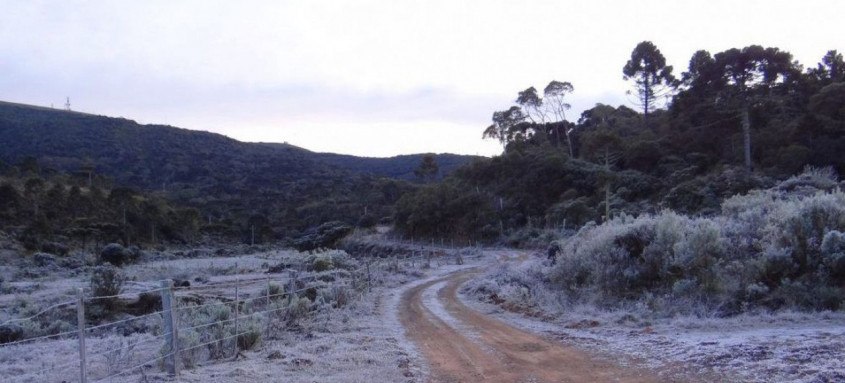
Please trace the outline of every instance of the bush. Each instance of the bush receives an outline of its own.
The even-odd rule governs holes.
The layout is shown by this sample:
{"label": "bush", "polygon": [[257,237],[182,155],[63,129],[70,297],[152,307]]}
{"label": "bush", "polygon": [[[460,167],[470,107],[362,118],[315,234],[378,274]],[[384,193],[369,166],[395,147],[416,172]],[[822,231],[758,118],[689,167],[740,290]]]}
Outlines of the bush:
{"label": "bush", "polygon": [[352,232],[353,228],[345,223],[337,221],[330,221],[313,228],[307,229],[306,233],[293,241],[293,247],[300,251],[310,251],[322,248],[335,248],[340,240]]}
{"label": "bush", "polygon": [[140,251],[135,248],[131,250],[126,248],[119,244],[112,243],[105,246],[100,253],[100,263],[108,263],[119,267],[125,264],[131,263],[136,261],[140,255]]}
{"label": "bush", "polygon": [[24,329],[20,326],[13,324],[8,324],[0,326],[0,344],[3,344],[17,341],[23,339],[24,335]]}
{"label": "bush", "polygon": [[55,256],[51,254],[38,252],[33,255],[33,260],[36,265],[41,267],[50,266],[54,265],[57,260]]}
{"label": "bush", "polygon": [[95,303],[104,310],[103,314],[108,314],[117,308],[119,301],[115,296],[121,293],[125,277],[115,266],[97,266],[93,271],[90,278],[90,286],[93,297],[108,297],[95,300]]}
{"label": "bush", "polygon": [[720,216],[689,218],[670,211],[635,218],[623,215],[601,225],[587,225],[570,237],[559,241],[564,246],[558,264],[545,272],[551,287],[565,293],[569,302],[591,302],[606,305],[623,305],[631,301],[662,302],[654,307],[664,313],[695,310],[700,307],[725,314],[735,314],[746,308],[825,310],[841,308],[845,295],[842,285],[845,277],[845,194],[830,185],[836,185],[831,172],[811,169],[772,188],[730,198],[723,203]]}
{"label": "bush", "polygon": [[41,251],[48,253],[55,254],[63,257],[68,255],[69,250],[67,246],[63,244],[55,242],[46,242],[41,244]]}
{"label": "bush", "polygon": [[318,257],[310,264],[310,269],[316,272],[321,272],[329,270],[334,267],[331,259],[323,257]]}
{"label": "bush", "polygon": [[261,331],[255,326],[249,326],[247,330],[237,335],[237,345],[239,350],[250,350],[256,346],[261,337]]}

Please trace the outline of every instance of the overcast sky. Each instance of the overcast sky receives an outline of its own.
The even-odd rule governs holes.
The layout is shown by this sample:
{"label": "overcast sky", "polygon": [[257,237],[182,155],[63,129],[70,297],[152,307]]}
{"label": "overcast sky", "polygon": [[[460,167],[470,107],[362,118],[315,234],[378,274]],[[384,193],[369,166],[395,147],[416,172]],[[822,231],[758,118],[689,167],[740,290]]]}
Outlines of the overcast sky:
{"label": "overcast sky", "polygon": [[498,143],[480,140],[493,112],[510,107],[518,91],[533,85],[541,90],[550,80],[570,81],[575,87],[569,120],[576,120],[581,111],[599,102],[613,104],[627,103],[621,70],[635,45],[644,39],[654,42],[680,74],[693,52],[701,48],[714,52],[754,44],[779,47],[789,51],[806,66],[814,66],[828,49],[845,50],[841,23],[845,1],[458,1],[360,1],[148,1],[0,1],[0,100],[61,107],[68,95],[74,110],[221,133],[243,141],[287,142],[312,150],[375,156],[420,152],[447,152],[489,155],[502,151]]}

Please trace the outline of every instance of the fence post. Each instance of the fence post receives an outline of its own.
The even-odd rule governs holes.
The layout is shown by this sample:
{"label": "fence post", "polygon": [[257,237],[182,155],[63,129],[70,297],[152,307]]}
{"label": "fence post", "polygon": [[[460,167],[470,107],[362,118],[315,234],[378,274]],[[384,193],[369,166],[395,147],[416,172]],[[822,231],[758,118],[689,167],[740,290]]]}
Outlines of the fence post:
{"label": "fence post", "polygon": [[289,307],[292,304],[294,295],[294,291],[296,290],[296,271],[291,270],[291,275],[289,283],[288,303]]}
{"label": "fence post", "polygon": [[173,306],[173,294],[172,289],[173,285],[173,281],[169,279],[162,281],[162,288],[161,297],[164,321],[165,341],[170,351],[164,358],[164,366],[166,371],[169,375],[178,376],[178,337],[176,315]]}
{"label": "fence post", "polygon": [[371,262],[367,261],[369,262],[366,262],[367,276],[367,291],[369,292],[371,288],[371,283],[370,264]]}
{"label": "fence post", "polygon": [[271,280],[268,276],[267,281],[266,290],[266,299],[267,307],[265,308],[266,312],[266,330],[265,339],[269,340],[270,336],[271,320]]}
{"label": "fence post", "polygon": [[77,309],[78,331],[79,352],[80,362],[80,383],[87,383],[87,362],[86,357],[85,334],[85,321],[84,298],[83,288],[77,288],[78,296]]}
{"label": "fence post", "polygon": [[[234,307],[235,340],[234,345],[235,353],[234,357],[236,360],[238,355],[239,349],[238,341],[239,327],[239,283],[240,285],[239,277],[237,274],[235,284],[235,297]],[[237,263],[236,266],[237,269]]]}

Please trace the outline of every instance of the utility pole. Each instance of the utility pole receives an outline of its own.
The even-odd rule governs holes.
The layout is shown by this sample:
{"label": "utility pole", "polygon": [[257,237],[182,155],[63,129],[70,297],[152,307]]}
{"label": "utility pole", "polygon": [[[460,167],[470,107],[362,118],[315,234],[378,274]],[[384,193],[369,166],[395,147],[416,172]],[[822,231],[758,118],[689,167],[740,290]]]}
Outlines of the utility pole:
{"label": "utility pole", "polygon": [[72,110],[71,109],[71,104],[69,98],[69,97],[66,98],[65,109],[68,111]]}

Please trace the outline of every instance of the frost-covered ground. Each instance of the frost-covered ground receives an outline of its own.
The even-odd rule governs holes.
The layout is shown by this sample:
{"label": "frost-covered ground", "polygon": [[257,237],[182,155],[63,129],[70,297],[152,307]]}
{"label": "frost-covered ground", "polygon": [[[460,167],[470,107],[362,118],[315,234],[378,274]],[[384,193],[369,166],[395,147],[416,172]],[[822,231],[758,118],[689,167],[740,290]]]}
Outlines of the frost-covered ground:
{"label": "frost-covered ground", "polygon": [[[411,343],[407,340],[397,315],[400,296],[410,287],[472,265],[453,265],[454,259],[433,259],[431,268],[423,269],[421,262],[400,262],[399,270],[388,270],[384,264],[372,268],[374,287],[370,293],[358,292],[348,305],[340,308],[322,309],[290,331],[285,331],[269,340],[262,340],[256,348],[241,352],[236,361],[229,358],[199,361],[196,367],[182,369],[180,382],[421,382],[427,374],[424,363]],[[125,271],[132,281],[124,290],[130,294],[159,287],[157,280],[164,278],[178,278],[192,281],[196,286],[227,285],[234,279],[267,278],[267,267],[304,256],[293,252],[282,251],[231,257],[214,257],[187,259],[160,259],[126,267]],[[87,339],[89,381],[123,382],[160,381],[167,379],[161,368],[162,339],[149,333],[124,334],[119,332],[100,332]],[[51,339],[17,345],[0,345],[0,382],[78,382],[78,342],[72,337],[68,339]],[[85,275],[45,275],[34,282],[16,281],[17,289],[5,299],[8,314],[15,314],[14,302],[25,302],[36,307],[44,307],[59,297],[63,299],[73,298],[72,289],[88,285]],[[149,324],[144,326],[159,335],[162,318],[154,316],[143,320]],[[130,350],[111,353],[103,352],[137,342],[139,345]],[[128,368],[127,374],[104,378]],[[241,294],[251,294],[250,288],[241,288]]]}
{"label": "frost-covered ground", "polygon": [[681,317],[661,319],[645,319],[632,312],[610,312],[584,306],[556,315],[507,311],[472,294],[472,289],[464,288],[458,296],[469,306],[521,328],[546,335],[565,343],[615,357],[622,363],[631,363],[652,368],[668,377],[695,380],[737,382],[845,382],[845,312],[806,313],[785,312],[774,314],[742,315],[730,318],[709,318]]}

